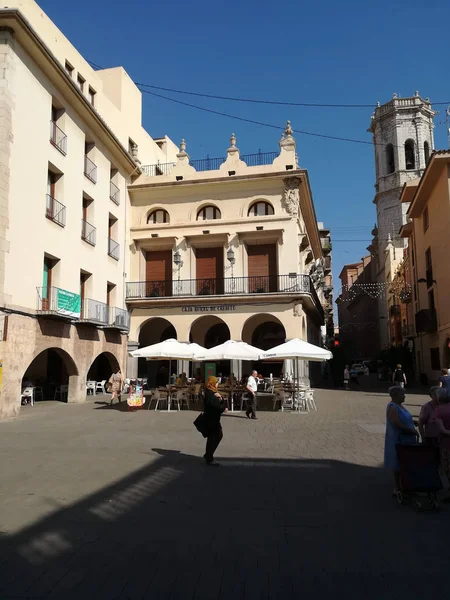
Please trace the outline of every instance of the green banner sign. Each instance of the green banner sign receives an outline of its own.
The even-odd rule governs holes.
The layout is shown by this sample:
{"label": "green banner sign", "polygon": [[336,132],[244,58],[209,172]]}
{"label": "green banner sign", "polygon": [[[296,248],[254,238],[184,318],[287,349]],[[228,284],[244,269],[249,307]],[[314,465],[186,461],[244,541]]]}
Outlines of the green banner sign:
{"label": "green banner sign", "polygon": [[76,318],[80,318],[81,312],[81,299],[80,295],[58,288],[57,291],[57,311],[62,314],[72,317]]}

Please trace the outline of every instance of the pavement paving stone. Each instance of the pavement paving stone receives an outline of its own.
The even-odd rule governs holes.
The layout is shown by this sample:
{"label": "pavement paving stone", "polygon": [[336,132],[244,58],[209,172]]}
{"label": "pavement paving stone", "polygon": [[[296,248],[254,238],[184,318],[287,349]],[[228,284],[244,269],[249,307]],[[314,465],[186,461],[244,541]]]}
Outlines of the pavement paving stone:
{"label": "pavement paving stone", "polygon": [[[105,408],[94,400],[78,405],[43,403],[25,408],[18,419],[0,422],[0,452],[3,459],[0,474],[0,600],[33,598],[71,600],[158,600],[321,599],[358,597],[362,600],[422,600],[433,592],[446,598],[447,540],[450,533],[449,509],[417,515],[409,506],[398,507],[390,496],[391,478],[382,468],[386,395],[385,391],[355,392],[317,390],[318,411],[304,415],[276,412],[260,412],[256,423],[236,414],[223,417],[224,439],[216,454],[223,467],[214,470],[203,465],[204,441],[193,429],[194,412],[165,413]],[[408,406],[416,417],[427,397],[416,394],[407,396]]]}

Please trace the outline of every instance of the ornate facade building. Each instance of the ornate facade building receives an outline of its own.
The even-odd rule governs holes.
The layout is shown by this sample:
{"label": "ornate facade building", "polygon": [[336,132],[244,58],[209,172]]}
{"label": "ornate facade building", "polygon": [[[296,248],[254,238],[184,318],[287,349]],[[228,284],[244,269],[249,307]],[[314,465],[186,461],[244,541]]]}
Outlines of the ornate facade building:
{"label": "ornate facade building", "polygon": [[[142,166],[143,173],[129,188],[131,200],[130,227],[131,260],[125,298],[131,313],[130,348],[142,347],[172,337],[210,347],[229,339],[242,340],[265,350],[296,336],[320,345],[324,316],[325,277],[330,267],[324,260],[324,249],[316,218],[307,171],[298,166],[295,141],[289,121],[276,153],[241,155],[233,133],[225,158],[190,161],[183,139],[175,163]],[[129,375],[148,375],[150,383],[156,382],[158,371],[164,365],[129,359]],[[281,372],[282,363],[261,363],[257,369],[268,374]],[[217,366],[225,375],[230,368],[238,376],[238,364]],[[302,376],[317,376],[306,367]],[[188,371],[190,365],[178,365],[176,369]],[[249,371],[253,366],[244,364],[243,369]]]}

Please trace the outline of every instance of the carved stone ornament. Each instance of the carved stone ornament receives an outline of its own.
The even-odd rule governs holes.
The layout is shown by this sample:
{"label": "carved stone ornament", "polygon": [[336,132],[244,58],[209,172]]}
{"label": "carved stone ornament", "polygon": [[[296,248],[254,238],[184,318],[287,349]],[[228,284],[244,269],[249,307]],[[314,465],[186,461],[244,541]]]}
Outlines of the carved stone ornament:
{"label": "carved stone ornament", "polygon": [[293,307],[293,316],[296,317],[300,317],[302,314],[302,304],[300,303],[295,303]]}
{"label": "carved stone ornament", "polygon": [[138,147],[137,144],[133,144],[131,150],[131,154],[133,159],[136,164],[140,165],[141,163],[139,159],[138,151]]}
{"label": "carved stone ornament", "polygon": [[292,217],[296,217],[298,215],[300,198],[299,195],[299,178],[295,177],[291,177],[284,180],[285,185],[284,196],[284,203],[287,210]]}

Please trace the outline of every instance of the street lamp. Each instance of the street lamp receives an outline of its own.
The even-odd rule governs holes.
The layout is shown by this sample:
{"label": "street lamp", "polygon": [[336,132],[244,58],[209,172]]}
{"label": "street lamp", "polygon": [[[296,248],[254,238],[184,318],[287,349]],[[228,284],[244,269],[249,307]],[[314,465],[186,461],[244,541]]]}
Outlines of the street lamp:
{"label": "street lamp", "polygon": [[181,256],[179,251],[178,250],[174,253],[173,260],[174,264],[178,267],[178,293],[182,292],[181,291],[180,274],[180,270],[183,263]]}
{"label": "street lamp", "polygon": [[234,292],[234,270],[235,258],[235,254],[232,248],[230,247],[227,252],[227,260],[229,261],[231,268],[231,291]]}

